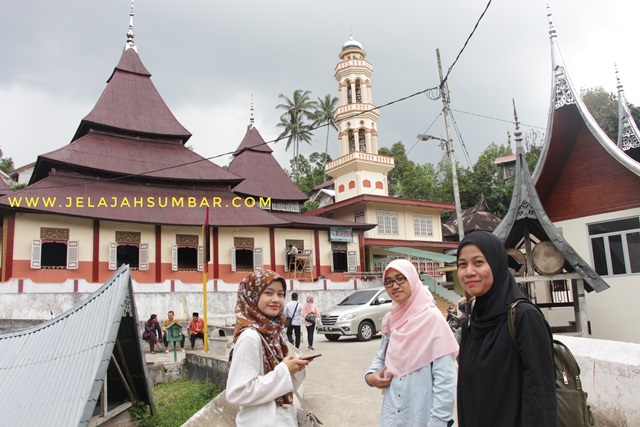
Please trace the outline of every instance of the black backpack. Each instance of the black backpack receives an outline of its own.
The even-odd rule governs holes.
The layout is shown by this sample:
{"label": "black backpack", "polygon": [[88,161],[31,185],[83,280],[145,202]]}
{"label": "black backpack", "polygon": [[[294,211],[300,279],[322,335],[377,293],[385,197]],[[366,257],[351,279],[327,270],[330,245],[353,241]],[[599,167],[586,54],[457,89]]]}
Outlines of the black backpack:
{"label": "black backpack", "polygon": [[[557,340],[553,340],[553,356],[556,373],[557,419],[557,427],[583,427],[594,426],[595,422],[590,407],[587,403],[587,394],[582,388],[579,365],[570,350],[561,342]],[[508,309],[508,325],[511,338],[518,351],[520,351],[516,343],[515,330],[515,316],[517,304],[530,301],[521,299],[512,303]],[[535,308],[539,308],[533,304]]]}

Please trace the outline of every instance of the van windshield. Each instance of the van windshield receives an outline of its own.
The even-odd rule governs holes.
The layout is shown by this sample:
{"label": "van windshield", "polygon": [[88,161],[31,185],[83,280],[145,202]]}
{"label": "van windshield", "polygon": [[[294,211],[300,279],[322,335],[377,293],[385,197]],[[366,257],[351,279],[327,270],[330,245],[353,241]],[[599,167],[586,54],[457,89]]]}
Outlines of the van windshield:
{"label": "van windshield", "polygon": [[339,306],[348,305],[362,305],[368,303],[371,299],[378,291],[376,290],[366,290],[362,291],[358,291],[353,293],[348,296],[338,304]]}

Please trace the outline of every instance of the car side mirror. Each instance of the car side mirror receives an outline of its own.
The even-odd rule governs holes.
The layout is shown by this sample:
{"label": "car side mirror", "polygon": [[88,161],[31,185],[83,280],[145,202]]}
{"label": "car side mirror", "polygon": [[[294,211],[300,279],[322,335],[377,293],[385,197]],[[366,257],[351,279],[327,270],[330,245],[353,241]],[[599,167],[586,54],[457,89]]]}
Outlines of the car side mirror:
{"label": "car side mirror", "polygon": [[383,297],[379,297],[377,300],[377,304],[384,304],[386,301],[387,300]]}

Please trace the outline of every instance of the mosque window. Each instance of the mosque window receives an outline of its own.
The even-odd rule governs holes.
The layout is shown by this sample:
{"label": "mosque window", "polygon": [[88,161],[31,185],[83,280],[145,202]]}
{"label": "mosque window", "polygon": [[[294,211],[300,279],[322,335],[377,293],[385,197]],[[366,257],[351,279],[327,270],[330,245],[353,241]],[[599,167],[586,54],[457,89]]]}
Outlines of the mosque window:
{"label": "mosque window", "polygon": [[202,271],[203,267],[203,246],[199,245],[199,235],[194,235],[176,234],[176,244],[172,246],[172,271]]}
{"label": "mosque window", "polygon": [[254,247],[254,238],[234,237],[234,246],[231,251],[231,269],[233,272],[238,271],[248,271],[261,270],[263,267],[263,252],[262,248]]}
{"label": "mosque window", "polygon": [[349,142],[350,152],[352,152],[356,151],[355,138],[354,132],[351,128],[348,132],[348,136]]}
{"label": "mosque window", "polygon": [[40,239],[33,239],[30,264],[32,269],[77,269],[79,254],[78,241],[69,240],[69,229],[55,228],[47,228],[43,227],[40,231]]}
{"label": "mosque window", "polygon": [[348,80],[346,80],[347,92],[347,102],[350,103],[348,104],[353,103],[352,93],[352,89],[351,82]]}
{"label": "mosque window", "polygon": [[432,223],[432,215],[424,214],[413,214],[414,230],[414,235],[423,237],[428,236],[433,236]]}
{"label": "mosque window", "polygon": [[111,242],[109,246],[109,270],[115,270],[123,264],[128,264],[131,270],[148,270],[149,266],[149,247],[148,243],[141,243],[141,233],[128,231],[115,231],[115,242]]}
{"label": "mosque window", "polygon": [[348,185],[349,189],[354,189],[356,185],[355,186],[355,181],[351,180]]}
{"label": "mosque window", "polygon": [[365,223],[365,211],[363,210],[359,211],[356,211],[354,214],[354,221],[357,223]]}
{"label": "mosque window", "polygon": [[363,181],[363,187],[366,188],[371,188],[371,181],[366,179],[364,180]]}
{"label": "mosque window", "polygon": [[361,128],[358,133],[359,147],[359,151],[363,152],[367,152],[366,147],[365,130],[362,128]]}
{"label": "mosque window", "polygon": [[394,235],[398,235],[398,213],[395,211],[376,210],[377,218],[377,222],[378,224],[377,229],[379,234]]}
{"label": "mosque window", "polygon": [[362,103],[362,93],[361,88],[362,82],[359,78],[358,80],[357,78],[355,87],[356,93],[356,102],[358,103]]}

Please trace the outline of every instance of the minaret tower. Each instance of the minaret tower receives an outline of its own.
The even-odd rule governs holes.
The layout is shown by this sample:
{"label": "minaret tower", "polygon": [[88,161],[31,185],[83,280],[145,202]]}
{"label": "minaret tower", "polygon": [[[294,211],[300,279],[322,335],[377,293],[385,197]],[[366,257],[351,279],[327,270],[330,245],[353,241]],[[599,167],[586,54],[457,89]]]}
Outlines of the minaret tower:
{"label": "minaret tower", "polygon": [[372,65],[365,60],[366,54],[360,43],[351,37],[343,46],[339,55],[340,61],[336,66],[334,75],[339,84],[339,106],[334,113],[334,119],[338,128],[340,157],[325,166],[327,173],[333,177],[335,190],[335,203],[340,201],[364,194],[368,194],[388,196],[387,173],[395,167],[393,157],[378,155],[377,124],[379,112],[372,103],[371,87]]}

